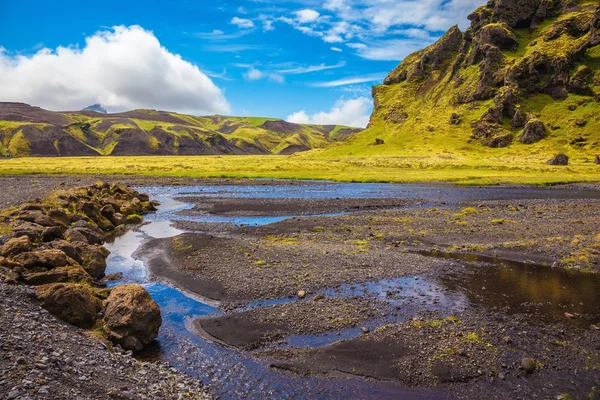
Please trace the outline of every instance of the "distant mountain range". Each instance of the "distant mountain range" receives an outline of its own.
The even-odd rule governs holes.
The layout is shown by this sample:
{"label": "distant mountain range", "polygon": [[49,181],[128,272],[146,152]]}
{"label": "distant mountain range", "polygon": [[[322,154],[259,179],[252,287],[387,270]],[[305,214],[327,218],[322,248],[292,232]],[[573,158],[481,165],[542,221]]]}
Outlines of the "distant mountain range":
{"label": "distant mountain range", "polygon": [[224,154],[289,154],[327,146],[333,143],[343,141],[362,130],[343,126],[329,125],[303,125],[270,118],[213,116],[202,117],[152,110],[137,110],[115,114],[105,114],[106,110],[97,104],[76,112],[54,112],[21,103],[0,103],[0,154],[7,156],[61,156],[128,155],[201,155]]}
{"label": "distant mountain range", "polygon": [[106,114],[108,113],[106,109],[100,104],[93,104],[81,110],[84,111],[94,111],[100,113]]}

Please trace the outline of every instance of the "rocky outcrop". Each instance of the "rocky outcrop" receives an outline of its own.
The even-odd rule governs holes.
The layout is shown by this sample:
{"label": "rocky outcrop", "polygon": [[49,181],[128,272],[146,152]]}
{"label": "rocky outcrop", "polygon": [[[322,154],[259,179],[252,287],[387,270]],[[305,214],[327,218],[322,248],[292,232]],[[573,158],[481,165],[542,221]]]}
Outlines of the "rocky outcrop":
{"label": "rocky outcrop", "polygon": [[[529,0],[490,0],[487,5],[480,7],[469,16],[471,26],[463,34],[454,26],[434,44],[405,58],[386,78],[383,85],[373,89],[375,107],[369,126],[407,123],[413,133],[425,132],[430,124],[426,119],[436,118],[430,112],[425,119],[419,110],[435,107],[447,114],[471,114],[472,138],[485,146],[500,147],[512,145],[514,137],[519,137],[519,143],[530,144],[545,139],[544,124],[550,126],[546,113],[552,113],[546,96],[559,100],[567,99],[571,95],[584,96],[588,99],[576,99],[579,105],[600,101],[600,68],[598,63],[600,40],[600,5],[596,2]],[[567,110],[575,111],[578,107],[566,102],[555,109],[568,115]],[[408,134],[400,127],[393,127],[403,134]],[[459,119],[451,119],[452,126]],[[393,116],[406,116],[400,119]]]}
{"label": "rocky outcrop", "polygon": [[[24,205],[2,217],[4,224],[13,227],[12,237],[4,238],[0,251],[0,277],[6,282],[14,284],[22,283],[36,287],[35,292],[42,306],[62,320],[83,328],[90,328],[97,323],[101,327],[106,325],[109,338],[131,349],[139,350],[155,338],[160,326],[160,310],[142,286],[135,285],[116,290],[109,296],[109,289],[97,290],[105,274],[108,251],[102,245],[109,234],[123,231],[124,227],[132,218],[137,222],[142,219],[141,215],[156,209],[148,196],[127,187],[99,183],[90,187],[58,192],[49,199]],[[108,297],[112,300],[107,305],[110,317],[105,321],[97,321],[97,315],[104,308],[103,301]]]}
{"label": "rocky outcrop", "polygon": [[136,351],[140,350],[146,345],[150,343],[157,337],[159,329],[162,323],[160,311],[158,306],[143,287],[139,285],[122,285],[114,288],[106,301],[104,322],[108,331],[108,337],[113,341],[120,344],[123,348]]}
{"label": "rocky outcrop", "polygon": [[35,292],[36,296],[40,301],[42,306],[61,319],[67,322],[82,328],[89,328],[93,326],[102,307],[101,301],[93,296],[91,290],[86,286],[78,284],[58,283],[53,283],[35,287]]}

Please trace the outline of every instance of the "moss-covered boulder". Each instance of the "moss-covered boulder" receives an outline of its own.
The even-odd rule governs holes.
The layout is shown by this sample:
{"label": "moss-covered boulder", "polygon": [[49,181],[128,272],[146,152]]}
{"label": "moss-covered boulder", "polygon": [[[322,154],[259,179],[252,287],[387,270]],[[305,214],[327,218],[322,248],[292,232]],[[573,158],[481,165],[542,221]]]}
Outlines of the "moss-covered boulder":
{"label": "moss-covered boulder", "polygon": [[121,345],[123,348],[135,351],[140,351],[145,346],[151,343],[158,335],[162,320],[159,307],[141,285],[130,284],[118,286],[113,289],[105,302],[104,319],[108,333],[108,338],[112,341]]}
{"label": "moss-covered boulder", "polygon": [[80,284],[62,283],[54,283],[50,284],[37,286],[35,290],[36,297],[40,300],[42,306],[62,320],[82,328],[89,328],[93,326],[96,321],[98,312],[102,309],[102,302],[94,297],[89,287]]}

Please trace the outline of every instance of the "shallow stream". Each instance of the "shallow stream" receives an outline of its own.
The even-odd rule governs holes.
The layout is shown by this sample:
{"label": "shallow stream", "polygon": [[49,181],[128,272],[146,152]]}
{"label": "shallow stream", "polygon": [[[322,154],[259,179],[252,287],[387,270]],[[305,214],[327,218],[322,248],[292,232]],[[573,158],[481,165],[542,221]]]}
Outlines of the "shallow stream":
{"label": "shallow stream", "polygon": [[[136,251],[148,238],[169,238],[184,232],[171,226],[172,221],[214,222],[253,225],[263,225],[298,216],[245,216],[182,215],[181,211],[188,210],[194,206],[175,200],[179,197],[278,198],[314,199],[359,198],[387,198],[420,199],[451,204],[466,200],[558,198],[598,198],[598,192],[566,189],[520,188],[511,189],[495,187],[475,188],[459,188],[449,185],[432,185],[300,183],[286,186],[251,185],[245,186],[174,186],[137,188],[162,203],[157,213],[145,217],[145,224],[120,236],[106,246],[110,251],[107,273],[122,272],[123,279],[110,285],[132,282],[143,284],[161,308],[163,323],[156,345],[146,356],[161,359],[200,378],[205,383],[211,385],[213,393],[224,399],[298,398],[302,399],[341,398],[379,399],[394,398],[443,398],[432,393],[408,390],[389,383],[362,380],[354,377],[332,379],[303,377],[269,368],[267,364],[252,357],[251,353],[226,348],[198,337],[187,329],[191,321],[197,317],[220,315],[217,302],[182,292],[170,286],[148,280],[145,264],[134,255]],[[600,322],[600,279],[595,276],[564,273],[556,270],[514,265],[487,267],[483,273],[474,272],[463,280],[432,280],[421,277],[405,277],[361,284],[347,284],[340,288],[322,290],[326,296],[366,296],[388,302],[399,311],[384,321],[368,321],[365,325],[372,329],[384,323],[407,320],[425,310],[439,311],[448,315],[462,311],[470,304],[481,304],[515,313],[536,306],[552,318],[574,308],[586,317],[586,321]],[[317,335],[298,335],[287,337],[279,346],[312,347],[325,346],[335,341],[355,337],[361,334],[360,326],[345,330]],[[245,308],[268,306],[297,299],[280,299],[248,303]],[[456,260],[466,263],[470,260]]]}

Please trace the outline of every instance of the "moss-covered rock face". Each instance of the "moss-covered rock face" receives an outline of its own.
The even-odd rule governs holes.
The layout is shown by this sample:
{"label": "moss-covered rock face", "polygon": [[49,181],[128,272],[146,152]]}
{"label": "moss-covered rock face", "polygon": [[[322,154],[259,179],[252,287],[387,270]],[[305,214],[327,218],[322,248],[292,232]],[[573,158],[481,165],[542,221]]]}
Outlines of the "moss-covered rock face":
{"label": "moss-covered rock face", "polygon": [[[417,141],[406,138],[417,136],[431,148],[436,144],[453,150],[481,145],[491,147],[511,147],[527,153],[533,148],[548,153],[571,150],[590,153],[600,142],[600,120],[597,116],[600,97],[600,1],[492,0],[486,6],[476,9],[469,17],[472,26],[463,33],[453,26],[439,41],[425,49],[410,55],[387,76],[383,85],[373,88],[375,107],[368,130],[351,140],[347,148],[358,154],[357,145],[371,143],[375,137],[385,139],[386,146],[396,144],[408,146]],[[576,124],[576,120],[586,120],[586,125]]]}

